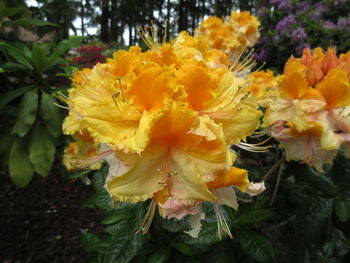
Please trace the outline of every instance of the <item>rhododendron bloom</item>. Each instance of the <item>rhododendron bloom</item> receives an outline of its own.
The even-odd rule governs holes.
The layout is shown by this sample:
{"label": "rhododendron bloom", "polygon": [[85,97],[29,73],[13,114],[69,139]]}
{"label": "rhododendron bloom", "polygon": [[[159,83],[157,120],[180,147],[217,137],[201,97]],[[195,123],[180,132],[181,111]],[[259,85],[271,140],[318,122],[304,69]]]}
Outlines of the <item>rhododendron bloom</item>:
{"label": "rhododendron bloom", "polygon": [[104,64],[98,64],[91,70],[76,71],[73,79],[74,87],[70,92],[67,100],[70,112],[63,125],[66,134],[75,134],[82,130],[87,131],[93,140],[100,143],[99,156],[108,162],[110,167],[105,187],[114,201],[137,202],[152,199],[151,204],[141,231],[146,232],[157,206],[162,216],[181,218],[187,215],[193,215],[193,235],[197,234],[202,213],[200,209],[202,201],[214,202],[221,230],[231,235],[218,205],[225,204],[236,208],[235,194],[232,185],[244,191],[248,185],[247,171],[232,166],[236,156],[230,150],[230,144],[238,144],[258,128],[261,114],[253,97],[242,87],[247,83],[245,78],[236,76],[230,69],[225,55],[219,51],[205,49],[199,41],[182,32],[179,37],[170,43],[157,44],[149,42],[151,49],[143,53],[138,47],[133,47],[126,51],[119,51]]}
{"label": "rhododendron bloom", "polygon": [[286,62],[283,78],[280,82],[280,92],[281,96],[275,101],[270,104],[265,118],[264,125],[271,128],[271,135],[278,140],[286,151],[287,160],[297,160],[302,161],[317,168],[319,171],[323,171],[322,166],[326,163],[332,163],[341,144],[348,140],[349,126],[346,110],[350,105],[350,87],[349,76],[347,70],[349,66],[347,57],[349,55],[342,55],[338,59],[335,49],[331,48],[324,54],[321,48],[316,48],[312,53],[310,49],[305,49],[301,58],[296,58],[292,57]]}
{"label": "rhododendron bloom", "polygon": [[231,62],[235,61],[246,48],[254,46],[260,36],[259,30],[260,23],[256,17],[251,15],[247,11],[241,12],[233,11],[228,19],[223,20],[215,16],[211,16],[203,21],[195,32],[195,36],[201,39],[206,43],[207,43],[210,48],[220,50],[226,54]]}

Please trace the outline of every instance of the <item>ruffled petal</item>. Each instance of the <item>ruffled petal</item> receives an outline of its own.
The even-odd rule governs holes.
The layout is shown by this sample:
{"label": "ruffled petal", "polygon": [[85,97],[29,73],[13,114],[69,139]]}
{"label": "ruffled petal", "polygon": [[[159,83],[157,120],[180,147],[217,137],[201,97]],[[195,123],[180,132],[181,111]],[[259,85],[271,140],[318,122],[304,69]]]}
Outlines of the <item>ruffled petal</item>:
{"label": "ruffled petal", "polygon": [[143,152],[141,157],[139,156],[133,166],[125,173],[112,178],[106,182],[106,187],[113,200],[127,202],[135,202],[144,201],[151,198],[155,192],[165,188],[166,175],[162,173],[161,166],[164,162],[166,150],[165,147],[155,146],[153,147],[149,147]]}

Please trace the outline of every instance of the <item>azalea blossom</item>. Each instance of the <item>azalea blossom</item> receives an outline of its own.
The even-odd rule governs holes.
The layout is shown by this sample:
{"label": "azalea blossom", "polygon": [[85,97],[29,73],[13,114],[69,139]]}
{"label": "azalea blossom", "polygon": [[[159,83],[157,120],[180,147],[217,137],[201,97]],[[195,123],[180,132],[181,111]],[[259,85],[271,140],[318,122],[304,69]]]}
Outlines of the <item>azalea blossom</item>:
{"label": "azalea blossom", "polygon": [[210,48],[219,50],[225,53],[230,61],[232,62],[239,58],[243,51],[248,47],[253,47],[260,36],[259,31],[260,22],[255,16],[251,15],[246,11],[240,12],[232,11],[230,17],[224,20],[214,16],[211,16],[204,20],[195,31],[195,37],[201,38]]}
{"label": "azalea blossom", "polygon": [[305,49],[301,58],[290,57],[285,66],[284,73],[279,85],[280,95],[277,99],[269,104],[264,122],[264,126],[270,129],[270,134],[281,143],[281,147],[286,150],[286,156],[287,160],[294,160],[301,161],[313,166],[319,171],[323,171],[323,164],[331,163],[335,157],[340,146],[349,140],[349,110],[350,102],[349,61],[350,53],[342,54],[338,59],[335,49],[331,48],[325,53],[320,48],[316,48],[313,52],[309,49]]}
{"label": "azalea blossom", "polygon": [[[70,90],[67,100],[70,112],[63,125],[64,133],[74,135],[83,131],[100,144],[96,161],[106,160],[110,167],[105,186],[113,200],[119,202],[136,202],[152,200],[149,210],[142,225],[141,232],[147,231],[157,207],[163,217],[180,219],[190,214],[193,230],[188,233],[194,236],[198,235],[201,220],[204,216],[201,210],[201,203],[207,201],[213,203],[218,218],[219,234],[225,233],[231,235],[219,206],[223,204],[237,208],[234,186],[244,192],[249,184],[247,171],[233,166],[236,156],[229,148],[233,143],[238,145],[258,128],[261,114],[255,99],[244,87],[247,83],[241,70],[228,62],[226,55],[217,50],[208,50],[199,39],[191,37],[184,32],[170,43],[159,44],[152,42],[147,34],[142,35],[151,48],[143,53],[139,47],[132,47],[127,51],[120,50],[104,64],[97,64],[94,68],[75,72],[73,79],[74,88]],[[92,160],[86,157],[85,161]]]}

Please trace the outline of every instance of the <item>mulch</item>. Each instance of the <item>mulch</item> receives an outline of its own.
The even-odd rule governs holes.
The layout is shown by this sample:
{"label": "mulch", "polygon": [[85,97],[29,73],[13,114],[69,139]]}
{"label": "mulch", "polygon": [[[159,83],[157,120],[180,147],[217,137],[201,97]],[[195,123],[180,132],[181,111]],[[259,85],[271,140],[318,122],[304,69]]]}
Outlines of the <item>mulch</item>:
{"label": "mulch", "polygon": [[80,229],[88,229],[97,232],[101,231],[101,220],[103,216],[101,212],[95,209],[83,207],[84,203],[94,192],[93,187],[86,185],[80,180],[69,180],[64,178],[53,169],[52,173],[44,179],[36,174],[29,185],[24,188],[17,188],[12,183],[8,175],[7,171],[0,171],[0,262],[10,263],[29,262],[85,262],[89,261],[89,255],[83,248],[80,241]]}

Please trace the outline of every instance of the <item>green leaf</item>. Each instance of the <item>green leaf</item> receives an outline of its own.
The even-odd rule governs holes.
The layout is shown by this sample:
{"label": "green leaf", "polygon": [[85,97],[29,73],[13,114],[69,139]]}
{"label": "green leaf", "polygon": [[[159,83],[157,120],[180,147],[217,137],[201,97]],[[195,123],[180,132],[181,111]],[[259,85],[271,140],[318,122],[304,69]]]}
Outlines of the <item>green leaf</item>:
{"label": "green leaf", "polygon": [[335,185],[332,180],[327,174],[323,174],[318,172],[313,168],[309,166],[308,165],[306,171],[305,176],[305,180],[311,185],[321,191],[329,195],[334,196],[338,193]]}
{"label": "green leaf", "polygon": [[29,145],[29,158],[33,165],[36,172],[42,176],[47,176],[52,166],[53,162],[55,158],[56,148],[52,138],[46,129],[37,122],[33,128],[31,132],[30,140]]}
{"label": "green leaf", "polygon": [[45,71],[42,70],[46,63],[47,57],[47,55],[46,46],[42,44],[34,44],[32,48],[32,60],[34,68],[41,74]]}
{"label": "green leaf", "polygon": [[14,90],[9,91],[6,93],[0,96],[0,112],[1,110],[1,109],[13,100],[24,93],[33,88],[33,86],[25,86],[23,87],[14,89]]}
{"label": "green leaf", "polygon": [[37,113],[38,103],[38,92],[35,90],[31,90],[27,92],[26,92],[22,99],[19,109],[18,115],[14,126],[12,132],[13,133],[21,137],[22,137],[27,134],[29,130],[35,122]]}
{"label": "green leaf", "polygon": [[69,38],[61,41],[57,46],[57,51],[55,51],[59,54],[57,55],[61,55],[68,50],[79,46],[81,45],[84,39],[84,37],[78,36],[70,36]]}
{"label": "green leaf", "polygon": [[17,63],[9,62],[7,62],[2,65],[3,72],[10,72],[8,73],[14,72],[23,71],[27,70],[27,67],[25,65]]}
{"label": "green leaf", "polygon": [[128,219],[132,217],[131,213],[119,213],[117,214],[113,214],[106,217],[102,222],[104,224],[114,224],[120,222],[120,221]]}
{"label": "green leaf", "polygon": [[183,238],[184,243],[191,245],[211,245],[220,242],[221,240],[218,234],[217,229],[217,222],[209,223],[201,222],[203,223],[202,228],[199,234],[198,238],[193,238],[186,234]]}
{"label": "green leaf", "polygon": [[9,8],[5,8],[0,10],[0,21],[1,21],[6,17],[10,17],[15,15],[21,11],[23,11],[24,7],[23,6],[19,6],[17,7]]}
{"label": "green leaf", "polygon": [[85,204],[86,207],[92,208],[96,208],[100,209],[104,211],[110,211],[113,209],[111,199],[107,192],[99,192],[97,193],[96,193],[89,198]]}
{"label": "green leaf", "polygon": [[147,263],[165,263],[167,262],[170,255],[170,251],[171,247],[169,246],[165,247],[163,247],[159,249],[158,249],[147,259]]}
{"label": "green leaf", "polygon": [[24,66],[27,70],[31,70],[33,69],[32,62],[31,58],[26,54],[26,52],[28,48],[26,46],[25,49],[21,43],[11,43],[11,45],[3,41],[0,41],[0,50],[3,50],[5,53],[6,54]]}
{"label": "green leaf", "polygon": [[250,256],[253,259],[259,262],[266,262],[270,263],[272,262],[276,262],[271,244],[270,243],[266,238],[259,234],[255,232],[248,230],[240,229],[236,238],[238,242],[246,254]]}
{"label": "green leaf", "polygon": [[28,157],[28,152],[25,137],[20,139],[16,139],[12,146],[10,153],[9,160],[9,167],[10,175],[14,183],[19,187],[23,187],[27,185],[31,180],[34,173],[34,169]]}
{"label": "green leaf", "polygon": [[98,249],[100,242],[101,244],[101,239],[96,235],[91,233],[87,230],[85,229],[81,229],[80,232],[81,243],[86,250],[90,252],[95,251]]}
{"label": "green leaf", "polygon": [[15,136],[13,135],[9,132],[8,132],[3,135],[2,136],[0,140],[0,159],[2,159],[6,165],[7,167],[7,159],[13,143],[15,140]]}
{"label": "green leaf", "polygon": [[253,210],[247,211],[241,214],[241,215],[238,219],[238,223],[259,223],[264,221],[276,215],[276,212],[272,209],[255,209]]}
{"label": "green leaf", "polygon": [[54,23],[41,20],[32,18],[20,18],[13,21],[11,21],[3,22],[2,26],[22,26],[26,27],[31,26],[47,26],[58,27],[58,25]]}
{"label": "green leaf", "polygon": [[339,219],[343,222],[345,222],[349,220],[350,218],[350,202],[348,202],[342,199],[338,198],[335,200],[334,209],[336,214]]}
{"label": "green leaf", "polygon": [[117,233],[113,236],[109,242],[110,245],[105,254],[103,259],[103,263],[109,263],[120,262],[125,263],[130,262],[131,259],[134,258],[141,249],[145,241],[145,236],[140,234],[130,233],[126,233],[122,231]]}
{"label": "green leaf", "polygon": [[50,95],[44,92],[42,94],[40,107],[41,115],[45,121],[47,127],[52,136],[56,138],[58,138],[62,133],[62,128],[63,114],[61,109],[53,103],[57,103],[57,101]]}
{"label": "green leaf", "polygon": [[190,256],[194,254],[191,247],[188,245],[184,243],[180,242],[176,242],[171,245],[183,254],[187,256]]}

